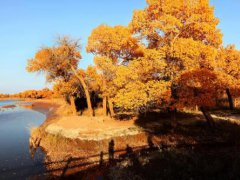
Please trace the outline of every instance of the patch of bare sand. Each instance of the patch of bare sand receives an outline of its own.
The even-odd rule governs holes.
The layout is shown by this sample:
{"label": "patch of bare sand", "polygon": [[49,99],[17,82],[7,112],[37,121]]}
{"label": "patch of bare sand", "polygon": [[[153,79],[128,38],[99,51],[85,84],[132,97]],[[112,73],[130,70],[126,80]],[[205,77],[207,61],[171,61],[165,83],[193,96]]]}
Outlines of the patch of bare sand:
{"label": "patch of bare sand", "polygon": [[71,116],[71,108],[63,100],[57,99],[44,99],[42,100],[33,100],[32,109],[45,114],[47,118],[41,127],[48,133],[54,135],[58,135],[62,136],[66,138],[74,139],[87,140],[95,140],[97,141],[114,137],[119,137],[129,135],[135,135],[143,132],[143,130],[134,124],[134,119],[126,121],[118,121],[109,117],[101,116],[92,117],[86,116]]}
{"label": "patch of bare sand", "polygon": [[43,99],[39,100],[31,100],[32,104],[33,103],[31,108],[34,110],[44,114],[48,116],[51,116],[55,114],[56,116],[55,112],[57,108],[58,109],[61,105],[61,101],[60,100],[50,99]]}
{"label": "patch of bare sand", "polygon": [[62,117],[56,122],[47,126],[45,131],[51,134],[58,135],[73,139],[90,140],[96,140],[96,141],[110,138],[115,137],[130,135],[135,135],[140,133],[143,132],[142,129],[134,125],[134,120],[124,121],[118,121],[102,116],[95,117],[79,116],[72,116],[68,117]]}
{"label": "patch of bare sand", "polygon": [[39,112],[45,115],[46,115],[46,119],[42,125],[40,127],[43,131],[49,124],[54,123],[61,117],[72,113],[68,110],[71,109],[66,106],[68,106],[63,100],[59,99],[25,99],[25,101],[33,103],[32,104],[32,105],[27,107],[23,106],[22,107],[31,109],[35,111]]}

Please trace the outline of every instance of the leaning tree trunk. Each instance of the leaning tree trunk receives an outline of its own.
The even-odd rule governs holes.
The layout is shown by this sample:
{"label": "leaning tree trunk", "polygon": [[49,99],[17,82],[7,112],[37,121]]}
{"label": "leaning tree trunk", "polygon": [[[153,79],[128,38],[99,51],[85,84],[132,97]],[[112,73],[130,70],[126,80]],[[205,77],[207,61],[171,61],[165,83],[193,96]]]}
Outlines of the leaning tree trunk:
{"label": "leaning tree trunk", "polygon": [[210,127],[214,127],[215,125],[215,123],[211,115],[206,109],[205,107],[201,107],[200,109],[204,116],[207,121],[207,122],[209,126]]}
{"label": "leaning tree trunk", "polygon": [[75,102],[75,98],[72,96],[71,95],[70,100],[71,109],[74,115],[77,115],[77,110]]}
{"label": "leaning tree trunk", "polygon": [[103,98],[103,115],[106,116],[107,116],[107,97],[105,95]]}
{"label": "leaning tree trunk", "polygon": [[91,102],[91,98],[89,93],[88,88],[83,78],[83,77],[80,76],[74,68],[74,67],[71,66],[71,68],[75,75],[79,80],[81,84],[83,87],[87,102],[88,109],[89,113],[90,116],[94,116],[94,114]]}
{"label": "leaning tree trunk", "polygon": [[113,117],[115,115],[113,105],[112,99],[110,98],[108,98],[108,102],[109,106],[110,116]]}
{"label": "leaning tree trunk", "polygon": [[229,88],[227,88],[226,91],[226,93],[228,97],[229,106],[230,110],[234,110],[234,105],[232,96]]}

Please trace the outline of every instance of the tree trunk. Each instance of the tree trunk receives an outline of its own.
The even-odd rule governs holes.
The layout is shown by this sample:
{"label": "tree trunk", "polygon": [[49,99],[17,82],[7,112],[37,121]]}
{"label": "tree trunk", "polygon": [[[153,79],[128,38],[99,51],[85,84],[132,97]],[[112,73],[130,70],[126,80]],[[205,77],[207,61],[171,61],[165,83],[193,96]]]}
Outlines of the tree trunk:
{"label": "tree trunk", "polygon": [[198,112],[199,110],[199,108],[196,104],[195,111]]}
{"label": "tree trunk", "polygon": [[208,111],[207,111],[205,107],[201,107],[200,109],[204,116],[207,121],[207,122],[209,126],[210,127],[214,127],[215,125],[215,123],[212,117]]}
{"label": "tree trunk", "polygon": [[91,100],[93,111],[93,116],[95,116],[95,110],[97,105],[96,102],[96,95],[94,91],[92,91],[90,100]]}
{"label": "tree trunk", "polygon": [[72,109],[73,115],[77,115],[77,111],[75,101],[75,99],[72,95],[70,98],[71,111]]}
{"label": "tree trunk", "polygon": [[103,98],[103,115],[106,116],[107,116],[107,97],[105,95]]}
{"label": "tree trunk", "polygon": [[74,67],[71,66],[71,68],[75,75],[79,80],[81,84],[83,87],[87,102],[88,109],[89,113],[90,116],[94,116],[94,114],[91,102],[90,94],[88,90],[88,88],[83,78],[83,77],[80,76],[74,68]]}
{"label": "tree trunk", "polygon": [[227,88],[226,91],[226,93],[228,97],[229,106],[230,110],[234,110],[234,105],[232,96],[229,88]]}
{"label": "tree trunk", "polygon": [[177,124],[176,118],[177,110],[175,107],[173,110],[170,110],[171,116],[171,126],[174,128],[176,128]]}
{"label": "tree trunk", "polygon": [[105,90],[106,92],[106,81],[103,75],[102,87],[103,85],[103,115],[106,116],[108,115],[107,98],[108,99],[104,92]]}
{"label": "tree trunk", "polygon": [[113,102],[112,102],[111,98],[108,98],[108,102],[109,106],[110,116],[113,117],[115,115],[113,106]]}

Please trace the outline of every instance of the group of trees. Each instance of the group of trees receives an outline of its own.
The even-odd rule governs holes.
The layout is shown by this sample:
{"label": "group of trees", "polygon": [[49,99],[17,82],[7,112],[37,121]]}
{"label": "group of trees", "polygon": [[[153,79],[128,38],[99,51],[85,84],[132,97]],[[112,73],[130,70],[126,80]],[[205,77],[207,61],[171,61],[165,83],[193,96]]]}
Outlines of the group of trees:
{"label": "group of trees", "polygon": [[45,88],[41,90],[28,90],[12,95],[13,96],[17,98],[26,98],[37,99],[52,98],[53,96],[53,91],[49,90],[51,89]]}
{"label": "group of trees", "polygon": [[103,101],[103,112],[106,116],[109,110],[111,116],[114,116],[114,108],[116,107],[128,111],[138,111],[141,109],[148,111],[152,109],[167,109],[173,113],[178,109],[186,108],[192,108],[198,106],[205,116],[211,126],[213,122],[207,110],[208,108],[216,106],[216,101],[226,93],[229,100],[229,104],[231,109],[233,108],[233,97],[238,96],[239,89],[240,69],[240,51],[237,50],[233,44],[223,48],[222,41],[222,33],[217,27],[219,21],[214,15],[214,8],[209,5],[209,0],[147,0],[147,5],[145,9],[134,11],[132,19],[128,26],[115,26],[101,25],[93,30],[88,40],[86,51],[94,55],[94,65],[87,68],[86,70],[78,69],[78,64],[81,60],[80,47],[79,42],[67,37],[59,38],[55,46],[41,48],[36,54],[34,58],[28,61],[27,71],[32,72],[45,72],[48,81],[55,83],[54,90],[67,99],[72,99],[73,104],[76,97],[85,97],[90,115],[93,115],[92,100],[92,94],[98,95]]}
{"label": "group of trees", "polygon": [[9,98],[11,96],[8,94],[0,94],[0,98]]}
{"label": "group of trees", "polygon": [[49,90],[51,89],[45,88],[41,90],[28,90],[15,94],[0,94],[0,98],[30,98],[35,99],[52,98],[53,96],[53,91]]}

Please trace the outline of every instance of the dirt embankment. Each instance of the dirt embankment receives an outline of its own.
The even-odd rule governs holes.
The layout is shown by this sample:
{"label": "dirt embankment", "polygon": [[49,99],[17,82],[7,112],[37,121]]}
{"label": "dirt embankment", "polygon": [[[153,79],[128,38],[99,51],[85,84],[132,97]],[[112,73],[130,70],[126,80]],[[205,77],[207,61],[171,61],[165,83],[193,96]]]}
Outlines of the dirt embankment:
{"label": "dirt embankment", "polygon": [[128,135],[135,135],[143,132],[143,130],[134,124],[134,119],[127,121],[117,121],[108,117],[102,116],[91,117],[87,116],[75,116],[71,115],[71,111],[67,104],[60,100],[37,100],[33,102],[32,109],[45,114],[48,117],[41,127],[49,134],[56,135],[71,139],[90,140],[94,140],[96,141],[116,137]]}
{"label": "dirt embankment", "polygon": [[[102,159],[107,159],[109,155],[110,141],[114,142],[113,148],[116,153],[115,155],[124,153],[127,146],[134,148],[140,148],[148,145],[148,139],[147,134],[143,132],[143,130],[134,124],[134,120],[124,121],[117,121],[108,117],[100,116],[95,117],[81,116],[72,116],[68,106],[63,101],[57,100],[37,100],[33,102],[32,109],[42,113],[46,114],[47,118],[43,124],[38,128],[32,130],[31,136],[33,140],[40,136],[41,140],[40,145],[45,151],[47,156],[45,160],[47,165],[47,169],[55,175],[61,175],[63,169],[64,169],[69,157],[76,160],[71,162],[72,167],[76,165],[76,168],[69,168],[65,174],[70,174],[98,164],[101,152],[104,154]],[[88,165],[83,165],[81,164],[90,164]],[[54,162],[60,162],[58,163],[52,163]]]}
{"label": "dirt embankment", "polygon": [[[36,129],[33,133],[42,137],[40,146],[44,148],[47,154],[46,159],[46,167],[48,171],[55,175],[60,176],[72,174],[76,172],[83,171],[100,163],[101,158],[106,161],[110,156],[110,147],[112,146],[114,150],[114,156],[120,156],[127,151],[127,147],[131,147],[133,151],[139,148],[145,148],[152,145],[150,139],[158,149],[165,147],[177,148],[196,149],[202,149],[203,146],[207,151],[210,149],[215,149],[239,147],[240,128],[239,125],[228,120],[223,120],[219,118],[215,118],[216,125],[215,129],[210,129],[207,125],[203,116],[199,114],[178,113],[178,126],[174,129],[169,125],[170,117],[163,114],[156,113],[135,120],[121,121],[113,120],[109,118],[99,116],[95,117],[79,116],[72,116],[67,107],[64,103],[51,101],[47,101],[43,100],[34,102],[33,107],[34,110],[43,111],[47,112],[47,119],[40,128]],[[143,131],[152,132],[152,137]],[[214,114],[220,115],[216,111]],[[230,114],[225,115],[229,117]]]}
{"label": "dirt embankment", "polygon": [[6,106],[1,106],[1,108],[5,109],[14,108],[17,106],[15,105],[4,105]]}
{"label": "dirt embankment", "polygon": [[41,131],[48,134],[73,140],[92,141],[99,141],[113,138],[118,137],[132,136],[143,133],[143,130],[135,125],[134,119],[126,121],[121,121],[113,119],[109,117],[101,116],[92,117],[86,116],[73,116],[71,112],[71,108],[63,101],[58,99],[54,99],[52,100],[34,100],[32,105],[30,108],[37,111],[45,114],[46,118],[45,122],[40,126]]}

